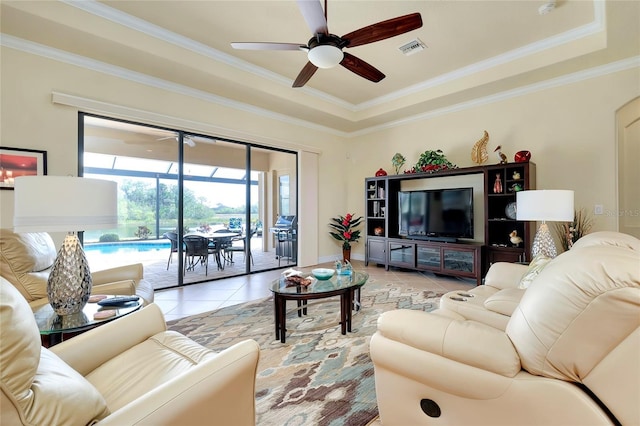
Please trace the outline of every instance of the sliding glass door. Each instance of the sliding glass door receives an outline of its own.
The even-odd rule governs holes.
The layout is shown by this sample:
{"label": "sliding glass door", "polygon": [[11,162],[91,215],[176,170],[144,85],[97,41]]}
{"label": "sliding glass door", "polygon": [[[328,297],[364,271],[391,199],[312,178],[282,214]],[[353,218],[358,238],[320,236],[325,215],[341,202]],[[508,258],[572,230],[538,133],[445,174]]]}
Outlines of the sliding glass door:
{"label": "sliding glass door", "polygon": [[[296,217],[296,154],[200,134],[143,125],[81,114],[82,132],[79,144],[81,175],[117,181],[119,190],[119,228],[109,236],[87,233],[84,239],[90,264],[97,269],[118,264],[143,262],[146,275],[156,289],[291,266],[297,258],[293,253],[297,248],[290,247],[285,260],[279,250],[278,232],[273,229],[285,208],[287,217]],[[196,255],[191,245],[192,236],[203,237],[207,245]]]}

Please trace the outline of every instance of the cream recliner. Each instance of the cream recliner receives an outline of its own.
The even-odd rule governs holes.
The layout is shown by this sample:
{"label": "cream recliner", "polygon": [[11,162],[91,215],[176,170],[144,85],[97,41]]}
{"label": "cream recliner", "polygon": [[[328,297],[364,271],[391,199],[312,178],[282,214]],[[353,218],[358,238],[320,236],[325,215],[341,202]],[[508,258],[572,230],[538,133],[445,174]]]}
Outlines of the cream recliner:
{"label": "cream recliner", "polygon": [[[54,243],[50,235],[44,232],[36,233],[15,233],[7,229],[0,229],[0,275],[14,285],[28,302],[34,310],[48,303],[48,299],[46,290],[48,277],[57,254]],[[93,284],[92,293],[99,294],[130,295],[136,295],[140,296],[144,305],[152,303],[154,299],[154,290],[151,284],[143,280],[143,265],[138,263],[97,271],[91,272]]]}
{"label": "cream recliner", "polygon": [[[453,318],[461,318],[473,320],[490,325],[493,327],[505,330],[512,314],[518,305],[526,290],[522,283],[524,279],[528,280],[532,269],[530,265],[499,262],[491,265],[484,279],[484,285],[478,286],[468,291],[450,291],[441,298],[440,303],[441,314],[447,314]],[[598,231],[584,236],[574,243],[574,249],[596,245],[625,247],[640,252],[640,240],[630,235],[611,231]],[[547,265],[540,265],[542,269]]]}
{"label": "cream recliner", "polygon": [[427,424],[442,425],[484,424],[489,425],[535,425],[640,424],[640,252],[622,244],[603,244],[587,239],[548,263],[526,290],[503,330],[441,309],[430,313],[408,310],[397,310],[384,313],[379,318],[377,331],[371,340],[370,350],[375,369],[376,390],[381,422],[386,426]]}
{"label": "cream recliner", "polygon": [[103,325],[48,349],[41,346],[38,329],[30,307],[16,288],[0,277],[0,374],[1,378],[0,425],[87,425],[96,423],[100,425],[255,425],[255,379],[259,356],[259,346],[253,339],[240,342],[217,354],[174,331],[168,331],[161,311],[155,304]]}

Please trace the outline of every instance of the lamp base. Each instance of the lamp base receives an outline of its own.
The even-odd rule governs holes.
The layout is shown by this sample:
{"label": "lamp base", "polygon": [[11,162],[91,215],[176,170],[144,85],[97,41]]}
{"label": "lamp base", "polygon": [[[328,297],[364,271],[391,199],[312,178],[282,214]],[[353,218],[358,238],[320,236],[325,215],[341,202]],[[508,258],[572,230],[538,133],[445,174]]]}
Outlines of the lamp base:
{"label": "lamp base", "polygon": [[92,288],[92,279],[88,263],[81,244],[75,234],[68,234],[65,239],[58,253],[48,279],[47,288],[48,299],[54,311],[59,315],[68,315],[81,312],[88,301]]}
{"label": "lamp base", "polygon": [[557,251],[555,243],[548,228],[547,224],[543,222],[540,226],[534,238],[531,253],[532,257],[534,257],[541,253],[550,258],[553,258],[557,256]]}

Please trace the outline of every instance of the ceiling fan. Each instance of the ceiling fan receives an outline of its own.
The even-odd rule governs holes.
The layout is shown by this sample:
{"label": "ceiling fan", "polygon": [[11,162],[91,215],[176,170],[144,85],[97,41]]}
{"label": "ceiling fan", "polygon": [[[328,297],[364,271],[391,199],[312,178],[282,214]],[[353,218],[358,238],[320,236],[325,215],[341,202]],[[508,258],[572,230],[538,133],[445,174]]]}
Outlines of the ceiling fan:
{"label": "ceiling fan", "polygon": [[[195,147],[196,143],[192,138],[188,136],[184,136],[183,139],[183,143],[189,146],[190,147]],[[169,137],[165,137],[157,139],[157,141],[160,141],[170,139],[176,139],[174,140],[179,141],[179,136],[167,136]]]}
{"label": "ceiling fan", "polygon": [[384,74],[371,65],[349,53],[343,51],[343,49],[364,45],[396,36],[421,27],[422,23],[421,16],[418,12],[379,22],[356,30],[340,37],[329,33],[326,14],[328,0],[324,2],[324,11],[320,0],[297,0],[298,6],[308,26],[313,34],[307,45],[292,43],[250,42],[235,42],[231,44],[234,49],[253,50],[278,50],[307,51],[309,61],[303,68],[293,83],[293,87],[303,87],[319,68],[330,68],[339,64],[356,74],[373,82],[378,82],[385,78]]}

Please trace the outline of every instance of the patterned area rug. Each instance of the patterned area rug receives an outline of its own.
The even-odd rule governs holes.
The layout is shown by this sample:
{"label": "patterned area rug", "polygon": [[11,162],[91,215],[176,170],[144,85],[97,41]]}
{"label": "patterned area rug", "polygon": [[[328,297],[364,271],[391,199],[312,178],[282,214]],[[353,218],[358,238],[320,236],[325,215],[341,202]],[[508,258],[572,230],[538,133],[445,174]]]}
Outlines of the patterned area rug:
{"label": "patterned area rug", "polygon": [[287,327],[287,340],[284,345],[275,339],[273,299],[267,298],[169,322],[169,328],[185,334],[206,347],[219,351],[245,339],[255,339],[260,346],[261,352],[256,383],[257,425],[297,426],[302,425],[365,425],[377,416],[373,366],[369,356],[369,341],[376,329],[376,320],[382,312],[399,308],[429,311],[436,308],[443,290],[427,290],[428,282],[421,282],[419,288],[414,283],[382,282],[372,277],[362,289],[361,299],[362,307],[353,317],[352,332],[344,336],[340,334],[339,317],[339,298],[332,298],[310,303],[307,317],[298,318],[294,302],[288,302]]}

